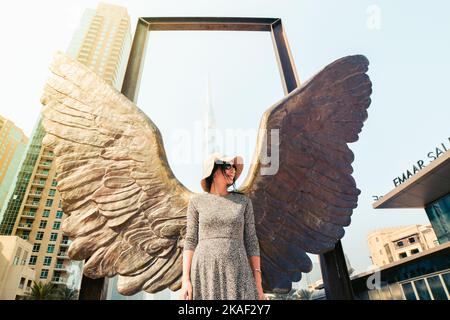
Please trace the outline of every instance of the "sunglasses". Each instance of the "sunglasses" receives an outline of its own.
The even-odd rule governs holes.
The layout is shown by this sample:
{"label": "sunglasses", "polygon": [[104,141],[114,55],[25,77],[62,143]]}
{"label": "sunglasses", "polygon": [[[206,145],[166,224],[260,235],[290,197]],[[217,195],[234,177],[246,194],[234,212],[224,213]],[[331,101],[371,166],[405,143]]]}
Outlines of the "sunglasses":
{"label": "sunglasses", "polygon": [[225,163],[222,165],[225,170],[229,170],[233,167],[236,171],[236,166],[228,163]]}

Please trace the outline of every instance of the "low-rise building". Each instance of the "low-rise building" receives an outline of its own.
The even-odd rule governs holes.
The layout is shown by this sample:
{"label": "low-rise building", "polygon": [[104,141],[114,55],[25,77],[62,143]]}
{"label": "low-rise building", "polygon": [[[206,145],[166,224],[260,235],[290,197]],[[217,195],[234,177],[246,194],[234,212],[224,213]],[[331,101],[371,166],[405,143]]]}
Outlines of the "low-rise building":
{"label": "low-rise building", "polygon": [[415,225],[400,227],[381,229],[370,233],[367,238],[373,264],[377,266],[381,267],[427,250],[432,248],[438,245],[438,241],[435,233],[430,223],[429,225]]}
{"label": "low-rise building", "polygon": [[35,279],[35,271],[28,266],[28,262],[32,251],[32,247],[31,243],[16,236],[0,236],[0,300],[14,300],[19,299],[31,291],[32,284]]}

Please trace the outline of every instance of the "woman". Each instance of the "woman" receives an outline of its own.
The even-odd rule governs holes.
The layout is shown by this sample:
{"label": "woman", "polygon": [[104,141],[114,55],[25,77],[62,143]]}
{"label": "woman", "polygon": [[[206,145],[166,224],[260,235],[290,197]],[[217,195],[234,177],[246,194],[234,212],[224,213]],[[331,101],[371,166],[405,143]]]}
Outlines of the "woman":
{"label": "woman", "polygon": [[260,256],[259,245],[255,229],[253,210],[251,199],[244,195],[235,191],[228,193],[227,188],[235,184],[243,169],[242,157],[226,158],[215,152],[205,163],[203,178],[201,182],[202,189],[207,193],[196,195],[190,199],[187,214],[187,228],[183,254],[183,269],[181,295],[181,299],[193,300],[266,300],[261,283]]}

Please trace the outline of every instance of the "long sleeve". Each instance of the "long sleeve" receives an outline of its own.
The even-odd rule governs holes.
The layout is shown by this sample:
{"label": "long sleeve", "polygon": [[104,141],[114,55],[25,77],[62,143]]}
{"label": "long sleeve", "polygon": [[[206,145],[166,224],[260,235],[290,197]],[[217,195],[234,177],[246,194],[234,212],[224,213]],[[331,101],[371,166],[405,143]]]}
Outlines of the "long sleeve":
{"label": "long sleeve", "polygon": [[193,203],[192,198],[189,202],[187,212],[187,222],[186,235],[184,247],[184,250],[195,250],[196,247],[198,242],[198,212]]}
{"label": "long sleeve", "polygon": [[244,230],[244,242],[247,254],[247,256],[260,256],[259,244],[256,232],[255,225],[253,207],[251,199],[249,197],[247,206],[245,210],[244,217],[245,221]]}

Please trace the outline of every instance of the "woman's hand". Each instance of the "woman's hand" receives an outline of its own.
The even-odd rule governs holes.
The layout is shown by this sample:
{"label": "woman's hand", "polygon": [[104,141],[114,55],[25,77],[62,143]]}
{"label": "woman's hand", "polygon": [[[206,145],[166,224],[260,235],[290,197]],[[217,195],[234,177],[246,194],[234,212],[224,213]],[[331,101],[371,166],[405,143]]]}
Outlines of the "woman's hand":
{"label": "woman's hand", "polygon": [[257,286],[258,296],[258,300],[268,300],[266,296],[263,291],[262,286]]}
{"label": "woman's hand", "polygon": [[192,285],[190,280],[183,280],[181,289],[180,298],[182,300],[192,300]]}

